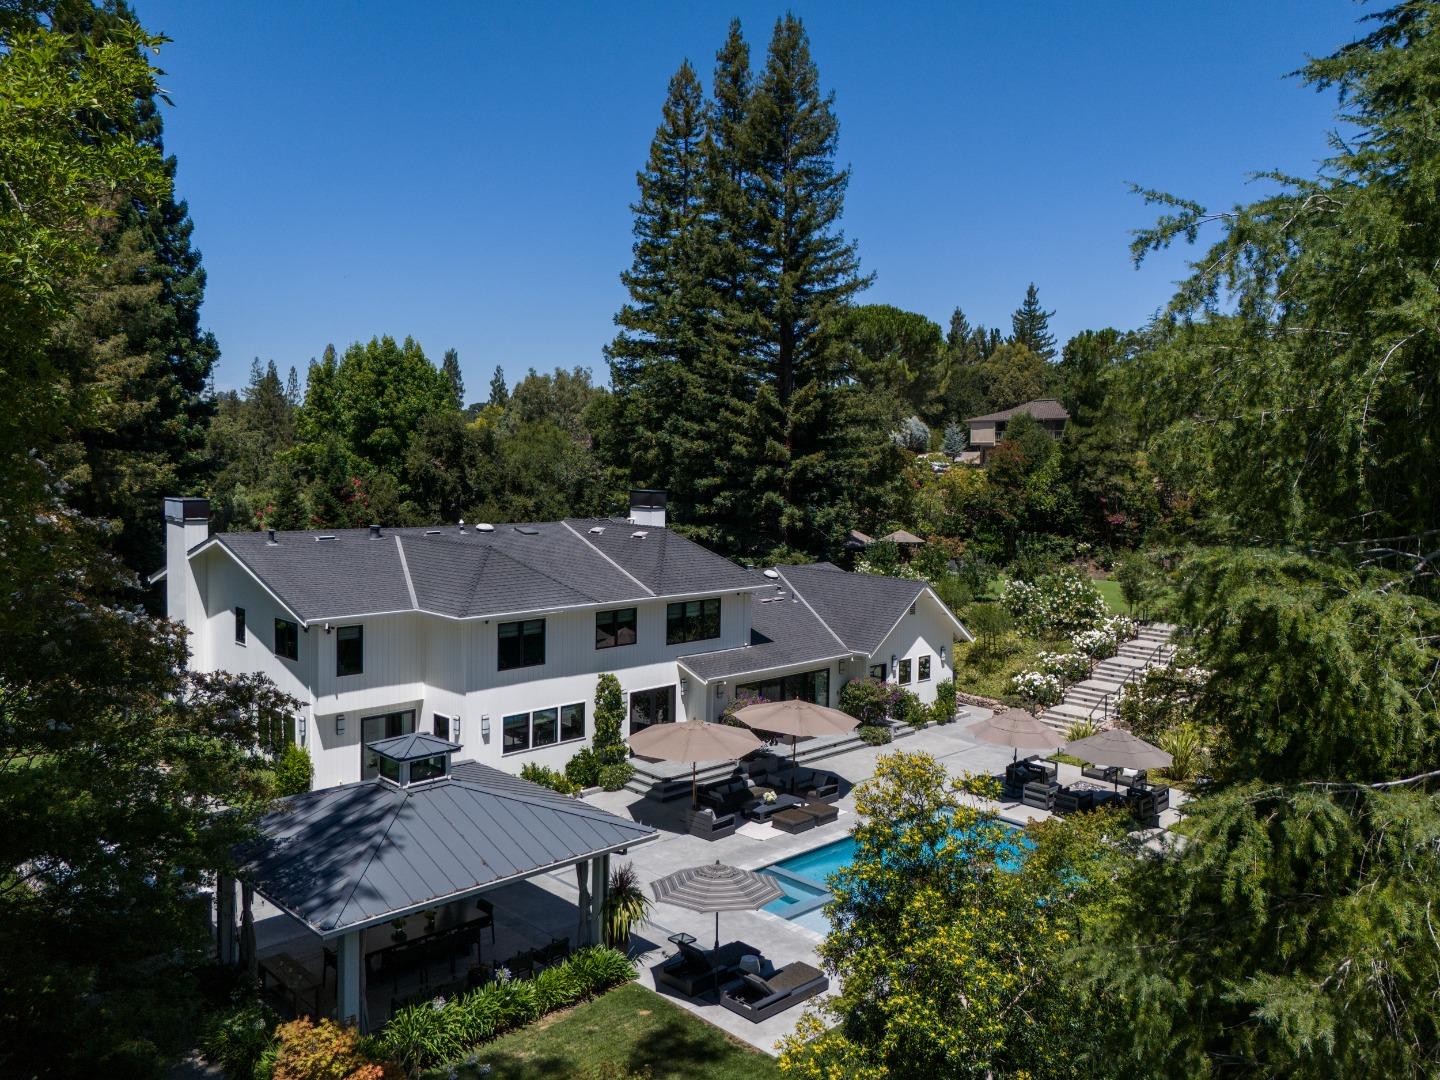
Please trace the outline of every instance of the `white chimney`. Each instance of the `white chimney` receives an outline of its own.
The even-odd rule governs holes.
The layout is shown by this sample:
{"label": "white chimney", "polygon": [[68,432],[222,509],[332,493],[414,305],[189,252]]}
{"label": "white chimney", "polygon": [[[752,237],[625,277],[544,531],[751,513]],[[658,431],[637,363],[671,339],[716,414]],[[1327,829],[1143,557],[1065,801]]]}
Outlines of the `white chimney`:
{"label": "white chimney", "polygon": [[184,624],[194,634],[198,632],[203,613],[198,588],[187,557],[189,551],[209,537],[209,502],[204,498],[166,497],[163,502],[166,527],[166,573],[167,615],[173,621]]}
{"label": "white chimney", "polygon": [[629,519],[632,524],[662,528],[666,526],[666,507],[668,499],[667,492],[663,490],[647,489],[631,489]]}

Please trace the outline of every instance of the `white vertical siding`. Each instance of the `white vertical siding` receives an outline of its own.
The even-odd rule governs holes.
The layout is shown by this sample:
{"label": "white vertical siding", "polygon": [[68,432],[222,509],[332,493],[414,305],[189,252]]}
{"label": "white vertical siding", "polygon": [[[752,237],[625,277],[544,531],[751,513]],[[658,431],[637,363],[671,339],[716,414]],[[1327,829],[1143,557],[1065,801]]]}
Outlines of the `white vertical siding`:
{"label": "white vertical siding", "polygon": [[[916,693],[924,703],[935,701],[937,682],[953,678],[951,643],[955,634],[954,626],[940,602],[928,591],[921,594],[915,606],[915,614],[906,613],[871,657],[871,663],[889,665],[891,656],[912,661],[912,681],[903,687]],[[923,682],[918,681],[919,659],[928,656],[931,662],[930,678]]]}

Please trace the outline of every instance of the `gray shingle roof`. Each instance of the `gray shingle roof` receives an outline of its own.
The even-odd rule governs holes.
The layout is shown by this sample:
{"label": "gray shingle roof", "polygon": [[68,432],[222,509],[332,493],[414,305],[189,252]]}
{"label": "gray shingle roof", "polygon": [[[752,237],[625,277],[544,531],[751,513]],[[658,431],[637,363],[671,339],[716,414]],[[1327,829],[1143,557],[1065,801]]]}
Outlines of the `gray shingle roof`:
{"label": "gray shingle roof", "polygon": [[575,521],[496,526],[490,533],[456,527],[388,529],[377,539],[364,529],[280,532],[272,545],[263,533],[220,533],[214,537],[304,621],[334,620],[392,611],[419,610],[455,617],[478,617],[551,608],[632,601],[650,596],[738,590],[753,586],[753,577],[730,561],[669,530],[656,527],[638,529],[622,520]]}
{"label": "gray shingle roof", "polygon": [[872,654],[926,587],[919,581],[848,572],[826,562],[807,565],[776,567],[782,581],[795,590],[852,653]]}
{"label": "gray shingle roof", "polygon": [[1027,413],[1039,420],[1069,420],[1069,415],[1059,401],[1054,399],[1035,399],[1011,408],[975,417],[967,418],[966,423],[1008,420],[1020,413]]}
{"label": "gray shingle roof", "polygon": [[450,778],[405,790],[373,780],[294,796],[260,822],[261,839],[237,852],[240,876],[252,882],[258,891],[327,937],[449,898],[582,860],[594,854],[655,839],[656,830],[474,762],[456,763]]}
{"label": "gray shingle roof", "polygon": [[817,663],[849,655],[849,650],[789,588],[768,581],[755,592],[752,604],[751,646],[682,657],[681,663],[696,676],[706,682],[806,663]]}

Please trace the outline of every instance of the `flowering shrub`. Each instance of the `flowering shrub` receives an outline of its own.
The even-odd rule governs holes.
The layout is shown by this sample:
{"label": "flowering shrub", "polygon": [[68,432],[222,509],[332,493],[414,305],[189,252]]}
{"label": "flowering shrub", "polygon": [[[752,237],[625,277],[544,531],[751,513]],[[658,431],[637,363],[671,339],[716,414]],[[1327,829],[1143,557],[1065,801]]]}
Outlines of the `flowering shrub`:
{"label": "flowering shrub", "polygon": [[863,724],[878,724],[889,718],[904,720],[908,714],[908,709],[903,708],[907,692],[897,686],[867,677],[849,681],[842,687],[838,700],[838,706],[840,710],[857,719]]}
{"label": "flowering shrub", "polygon": [[1048,706],[1056,704],[1062,699],[1063,691],[1061,680],[1055,675],[1040,671],[1030,671],[1017,674],[1012,679],[1008,691],[1038,706]]}
{"label": "flowering shrub", "polygon": [[1089,674],[1090,658],[1082,652],[1059,653],[1055,652],[1042,652],[1037,657],[1038,669],[1045,673],[1057,676],[1069,683],[1084,678]]}
{"label": "flowering shrub", "polygon": [[374,1062],[366,1052],[358,1031],[354,1026],[342,1026],[329,1019],[323,1019],[316,1025],[307,1017],[280,1026],[275,1033],[279,1048],[275,1058],[273,1080],[381,1080],[398,1080],[403,1074],[394,1063]]}
{"label": "flowering shrub", "polygon": [[1077,572],[1067,569],[1041,577],[1032,583],[1015,578],[1008,581],[999,600],[1024,632],[1034,635],[1045,633],[1071,633],[1092,627],[1104,620],[1106,609],[1102,595],[1090,581]]}
{"label": "flowering shrub", "polygon": [[1176,668],[1153,668],[1125,686],[1118,704],[1119,719],[1137,736],[1153,742],[1169,731],[1190,722],[1195,701],[1211,673],[1200,667]]}
{"label": "flowering shrub", "polygon": [[1110,633],[1100,627],[1080,631],[1072,636],[1071,641],[1076,653],[1082,654],[1093,660],[1102,660],[1115,655],[1118,644]]}

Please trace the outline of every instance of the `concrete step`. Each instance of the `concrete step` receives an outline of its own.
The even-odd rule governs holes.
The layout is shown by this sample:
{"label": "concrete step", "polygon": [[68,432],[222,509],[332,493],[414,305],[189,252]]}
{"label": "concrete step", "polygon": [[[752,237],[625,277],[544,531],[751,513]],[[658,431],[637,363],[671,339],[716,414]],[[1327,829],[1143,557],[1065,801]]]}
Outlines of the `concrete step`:
{"label": "concrete step", "polygon": [[1092,707],[1088,705],[1074,704],[1063,702],[1062,703],[1048,708],[1046,714],[1066,718],[1066,722],[1072,719],[1079,719],[1091,717]]}

